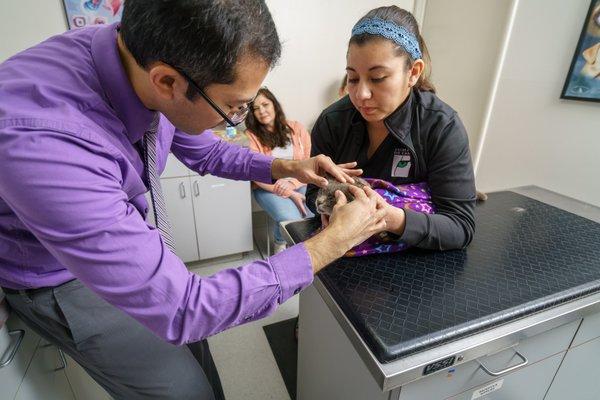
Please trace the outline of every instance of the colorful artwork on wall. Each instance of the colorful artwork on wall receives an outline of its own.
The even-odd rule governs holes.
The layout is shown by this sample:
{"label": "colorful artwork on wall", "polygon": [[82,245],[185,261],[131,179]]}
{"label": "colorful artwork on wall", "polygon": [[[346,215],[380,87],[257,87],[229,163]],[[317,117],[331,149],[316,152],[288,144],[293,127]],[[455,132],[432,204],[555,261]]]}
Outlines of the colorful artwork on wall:
{"label": "colorful artwork on wall", "polygon": [[576,49],[566,81],[560,98],[600,102],[600,0],[592,0]]}

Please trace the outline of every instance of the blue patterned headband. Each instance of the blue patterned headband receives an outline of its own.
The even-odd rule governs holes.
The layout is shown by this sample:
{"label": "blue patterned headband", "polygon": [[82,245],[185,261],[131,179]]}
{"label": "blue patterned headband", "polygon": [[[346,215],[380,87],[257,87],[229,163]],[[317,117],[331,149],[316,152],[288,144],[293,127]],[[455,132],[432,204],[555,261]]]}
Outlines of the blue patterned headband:
{"label": "blue patterned headband", "polygon": [[418,41],[414,35],[406,29],[392,22],[378,18],[370,18],[357,23],[352,30],[352,36],[364,34],[378,35],[391,40],[406,50],[414,60],[423,58]]}

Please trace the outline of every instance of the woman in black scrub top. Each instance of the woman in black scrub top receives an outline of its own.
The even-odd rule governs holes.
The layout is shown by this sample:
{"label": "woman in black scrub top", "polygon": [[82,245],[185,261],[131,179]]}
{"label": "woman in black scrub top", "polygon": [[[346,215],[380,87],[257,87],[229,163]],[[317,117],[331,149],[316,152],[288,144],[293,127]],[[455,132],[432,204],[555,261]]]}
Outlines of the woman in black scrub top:
{"label": "woman in black scrub top", "polygon": [[[463,248],[471,242],[475,227],[473,214],[476,198],[473,170],[466,131],[456,112],[436,96],[434,88],[428,79],[430,69],[428,52],[412,13],[394,6],[373,9],[354,25],[347,53],[347,84],[349,94],[323,111],[313,128],[311,156],[325,154],[338,164],[356,161],[364,177],[384,179],[395,184],[426,182],[431,190],[431,198],[437,210],[435,214],[425,214],[384,205],[387,209],[386,223],[389,231],[411,246],[439,250]],[[316,215],[315,200],[318,188],[309,185],[307,193],[307,205]]]}

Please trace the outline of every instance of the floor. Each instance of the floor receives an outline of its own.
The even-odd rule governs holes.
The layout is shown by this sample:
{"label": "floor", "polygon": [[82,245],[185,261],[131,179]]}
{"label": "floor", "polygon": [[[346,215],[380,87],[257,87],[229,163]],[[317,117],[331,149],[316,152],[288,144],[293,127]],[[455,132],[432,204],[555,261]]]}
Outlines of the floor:
{"label": "floor", "polygon": [[[297,316],[298,312],[298,296],[294,296],[285,303],[272,315],[264,319],[236,327],[209,338],[209,344],[221,378],[226,400],[286,400],[290,399],[263,330],[262,326]],[[267,236],[266,232],[267,227],[255,221],[254,226],[254,233],[256,245],[254,251],[242,257],[236,257],[209,263],[204,262],[188,264],[188,268],[199,275],[211,275],[223,269],[240,266],[262,257],[266,252],[264,240]]]}

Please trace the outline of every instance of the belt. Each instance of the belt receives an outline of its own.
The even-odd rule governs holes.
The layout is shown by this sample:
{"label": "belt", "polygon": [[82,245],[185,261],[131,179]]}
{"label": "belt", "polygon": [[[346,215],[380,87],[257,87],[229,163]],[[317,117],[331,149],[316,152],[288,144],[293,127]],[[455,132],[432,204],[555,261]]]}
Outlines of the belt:
{"label": "belt", "polygon": [[14,289],[2,287],[0,287],[5,294],[15,295],[20,294],[24,294],[31,295],[53,289],[56,287],[60,286],[59,284],[58,286],[48,287],[33,288],[25,289]]}

